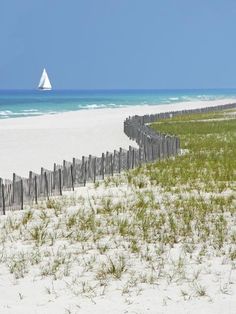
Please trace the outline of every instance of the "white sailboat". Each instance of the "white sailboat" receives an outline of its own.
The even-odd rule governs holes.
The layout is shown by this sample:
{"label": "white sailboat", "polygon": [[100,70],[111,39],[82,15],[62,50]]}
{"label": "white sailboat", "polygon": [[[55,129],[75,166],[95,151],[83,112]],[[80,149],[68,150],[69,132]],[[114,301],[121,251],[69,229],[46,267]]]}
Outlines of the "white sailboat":
{"label": "white sailboat", "polygon": [[42,75],[40,79],[39,86],[38,84],[38,89],[43,90],[51,90],[52,88],[48,75],[45,68],[44,69]]}

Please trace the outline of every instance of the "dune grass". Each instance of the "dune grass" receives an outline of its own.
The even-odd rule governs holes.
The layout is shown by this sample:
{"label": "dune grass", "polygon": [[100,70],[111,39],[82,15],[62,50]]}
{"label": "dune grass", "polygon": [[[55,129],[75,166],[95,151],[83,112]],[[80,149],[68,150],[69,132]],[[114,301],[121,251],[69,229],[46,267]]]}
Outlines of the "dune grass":
{"label": "dune grass", "polygon": [[[204,121],[192,120],[193,115],[188,117],[193,121],[188,121],[185,116],[178,117],[178,121],[165,121],[153,124],[153,128],[165,133],[176,134],[180,137],[182,149],[186,149],[189,153],[178,157],[172,160],[165,160],[155,166],[151,165],[147,168],[149,175],[151,181],[155,180],[165,188],[175,187],[179,185],[185,185],[190,189],[194,189],[207,192],[220,192],[230,188],[235,189],[236,185],[236,161],[235,157],[236,151],[236,119],[216,121]],[[209,114],[200,116],[205,119],[211,115]]]}

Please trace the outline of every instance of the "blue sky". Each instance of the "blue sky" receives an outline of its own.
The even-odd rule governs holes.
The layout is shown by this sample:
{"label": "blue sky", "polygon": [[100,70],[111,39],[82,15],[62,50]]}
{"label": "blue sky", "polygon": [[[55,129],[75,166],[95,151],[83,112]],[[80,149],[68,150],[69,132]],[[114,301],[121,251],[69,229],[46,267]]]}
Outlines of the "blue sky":
{"label": "blue sky", "polygon": [[73,0],[0,0],[0,89],[32,89],[37,85],[42,69],[46,67],[54,87],[60,89],[126,89],[141,88],[145,89],[184,88],[201,88],[236,87],[236,41],[235,37],[236,21],[236,0]]}

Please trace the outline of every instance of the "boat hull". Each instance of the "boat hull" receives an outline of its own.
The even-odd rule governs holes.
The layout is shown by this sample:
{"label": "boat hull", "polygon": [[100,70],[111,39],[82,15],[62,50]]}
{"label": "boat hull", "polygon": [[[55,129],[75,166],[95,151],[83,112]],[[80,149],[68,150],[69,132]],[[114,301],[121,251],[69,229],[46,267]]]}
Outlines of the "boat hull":
{"label": "boat hull", "polygon": [[51,91],[53,89],[51,88],[38,88],[38,90],[43,91]]}

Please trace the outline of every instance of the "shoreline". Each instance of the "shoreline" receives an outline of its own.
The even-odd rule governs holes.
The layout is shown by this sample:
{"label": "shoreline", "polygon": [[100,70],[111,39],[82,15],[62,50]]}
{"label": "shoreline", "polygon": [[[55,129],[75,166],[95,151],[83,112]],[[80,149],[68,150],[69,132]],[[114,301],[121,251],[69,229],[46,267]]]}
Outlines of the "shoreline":
{"label": "shoreline", "polygon": [[131,145],[137,148],[137,145],[126,136],[123,131],[123,122],[128,116],[137,115],[142,115],[154,113],[192,109],[225,104],[234,103],[236,99],[220,99],[222,100],[204,101],[196,101],[159,105],[149,105],[115,108],[107,108],[72,111],[50,115],[47,115],[0,120],[0,130],[2,135],[0,139],[1,150],[0,161],[0,177],[4,179],[11,179],[13,172],[21,176],[27,176],[30,170],[39,174],[41,166],[50,170],[53,168],[53,163],[62,164],[63,159],[71,161],[73,157],[81,159],[82,155],[87,156],[90,154],[96,156],[100,156],[103,152],[112,151],[121,147],[126,149]]}

